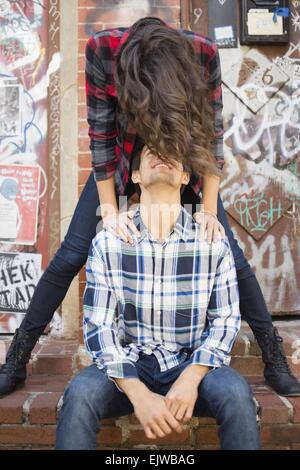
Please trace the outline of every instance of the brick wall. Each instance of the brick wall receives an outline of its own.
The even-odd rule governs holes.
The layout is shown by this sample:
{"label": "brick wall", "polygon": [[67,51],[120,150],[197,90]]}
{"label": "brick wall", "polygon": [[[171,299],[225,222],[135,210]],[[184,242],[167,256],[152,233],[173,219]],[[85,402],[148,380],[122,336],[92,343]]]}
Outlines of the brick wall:
{"label": "brick wall", "polygon": [[[88,128],[86,117],[85,86],[85,78],[84,73],[85,61],[84,52],[87,39],[93,32],[113,27],[122,26],[129,26],[138,19],[145,16],[157,16],[161,18],[174,28],[180,27],[180,0],[158,0],[146,1],[142,3],[142,9],[138,10],[136,0],[132,1],[117,2],[110,0],[78,0],[78,78],[78,127],[79,131],[78,136],[78,166],[79,170],[78,181],[78,194],[79,196],[90,173],[90,158]],[[79,285],[80,307],[82,312],[82,296],[85,284],[85,273],[83,268],[79,276]],[[82,343],[82,331],[80,335]]]}

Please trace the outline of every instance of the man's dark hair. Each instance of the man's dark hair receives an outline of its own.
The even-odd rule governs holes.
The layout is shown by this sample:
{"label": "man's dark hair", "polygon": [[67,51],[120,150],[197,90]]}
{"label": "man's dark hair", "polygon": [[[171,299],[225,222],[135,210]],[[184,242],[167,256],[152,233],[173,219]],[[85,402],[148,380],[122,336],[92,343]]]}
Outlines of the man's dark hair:
{"label": "man's dark hair", "polygon": [[170,157],[189,165],[196,174],[211,174],[220,175],[213,152],[214,130],[214,118],[213,111],[209,98],[209,90],[192,41],[176,30],[162,23],[158,17],[144,17],[133,24],[126,40],[121,46],[116,57],[115,81],[117,90],[118,102],[125,116],[151,151],[165,161]]}

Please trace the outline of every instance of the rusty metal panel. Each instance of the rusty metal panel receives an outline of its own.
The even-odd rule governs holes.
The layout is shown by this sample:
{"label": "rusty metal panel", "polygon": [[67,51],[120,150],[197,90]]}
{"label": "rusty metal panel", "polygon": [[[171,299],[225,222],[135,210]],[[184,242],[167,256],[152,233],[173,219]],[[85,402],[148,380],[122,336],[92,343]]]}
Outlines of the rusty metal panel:
{"label": "rusty metal panel", "polygon": [[[233,232],[258,278],[269,309],[274,314],[300,314],[300,109],[300,0],[290,0],[290,43],[286,46],[240,46],[230,49],[219,48],[221,62],[223,83],[224,150],[226,163],[223,170],[220,192]],[[182,1],[182,8],[188,12],[189,20],[180,26],[191,29],[201,34],[207,35],[209,19],[208,15],[207,0]],[[219,4],[225,4],[226,0],[221,0]],[[235,7],[239,8],[238,0]]]}

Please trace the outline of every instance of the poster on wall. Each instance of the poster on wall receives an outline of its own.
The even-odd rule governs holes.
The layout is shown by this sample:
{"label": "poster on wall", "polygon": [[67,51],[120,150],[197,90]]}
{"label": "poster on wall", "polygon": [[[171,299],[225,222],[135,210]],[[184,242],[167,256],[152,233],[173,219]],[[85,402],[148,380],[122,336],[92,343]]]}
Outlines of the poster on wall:
{"label": "poster on wall", "polygon": [[[41,264],[42,254],[15,252],[1,253],[0,254],[0,333],[4,333],[11,330],[11,326],[8,322],[13,321],[19,323],[23,317],[28,307],[41,274]],[[17,318],[15,314],[23,314]],[[19,324],[14,324],[15,328]]]}
{"label": "poster on wall", "polygon": [[21,85],[19,85],[14,77],[7,79],[1,79],[0,82],[0,138],[16,137],[20,135],[22,125],[21,116],[22,102],[21,104],[22,92]]}
{"label": "poster on wall", "polygon": [[40,170],[38,166],[12,165],[0,165],[0,243],[5,243],[27,245],[33,245],[36,243],[37,235],[38,211],[39,199],[40,174]]}

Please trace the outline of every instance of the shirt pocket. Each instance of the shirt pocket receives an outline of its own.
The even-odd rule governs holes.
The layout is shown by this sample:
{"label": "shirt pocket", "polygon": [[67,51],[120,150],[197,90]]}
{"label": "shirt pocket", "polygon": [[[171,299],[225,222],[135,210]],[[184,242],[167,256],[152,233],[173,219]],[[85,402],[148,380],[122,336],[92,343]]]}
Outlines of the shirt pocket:
{"label": "shirt pocket", "polygon": [[178,308],[175,312],[175,327],[178,328],[183,328],[190,327],[196,325],[199,321],[199,311],[194,309],[184,309],[178,310]]}

